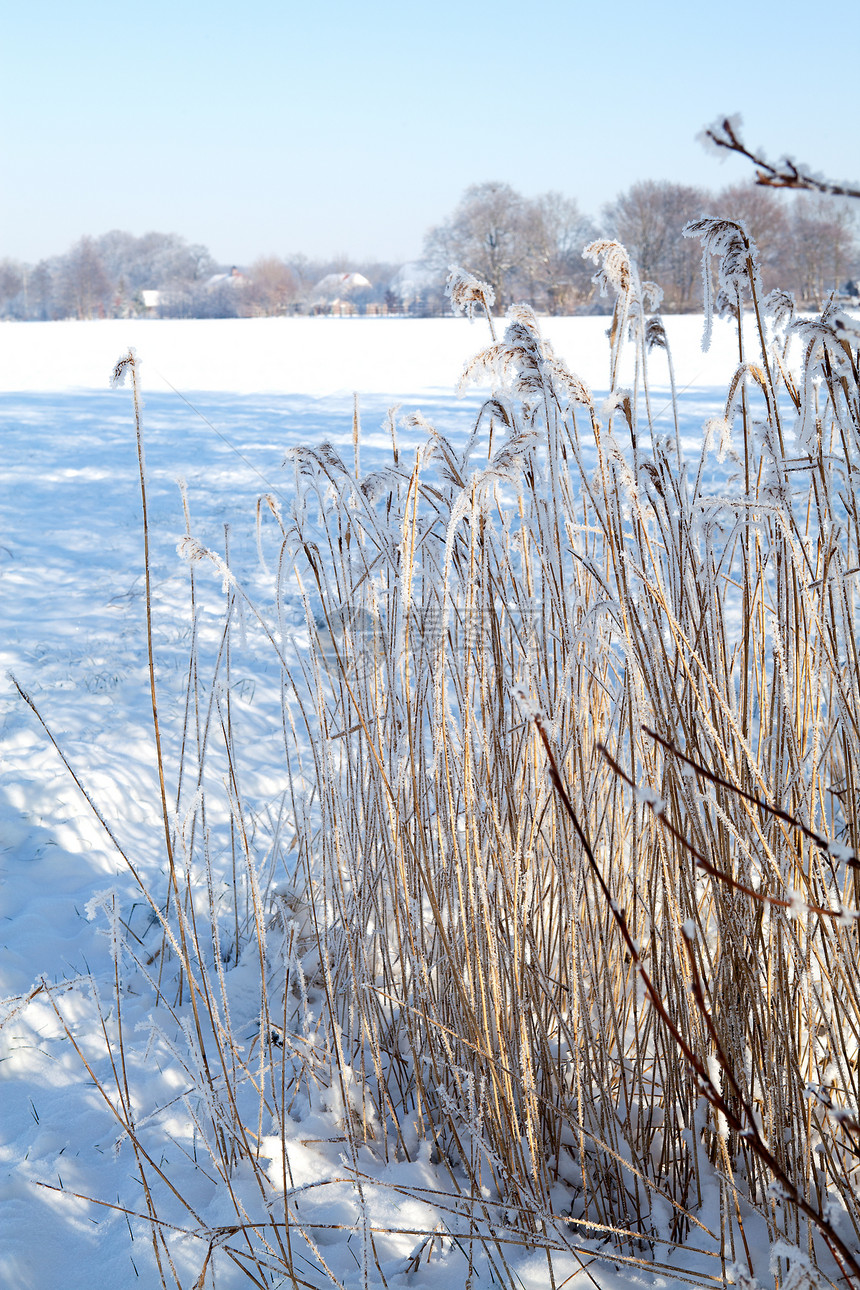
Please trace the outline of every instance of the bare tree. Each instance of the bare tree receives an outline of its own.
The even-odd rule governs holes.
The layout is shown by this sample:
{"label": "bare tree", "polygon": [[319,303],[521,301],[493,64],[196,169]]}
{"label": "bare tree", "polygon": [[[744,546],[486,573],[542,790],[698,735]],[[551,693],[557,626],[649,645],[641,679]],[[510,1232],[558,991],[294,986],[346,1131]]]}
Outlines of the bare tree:
{"label": "bare tree", "polygon": [[790,217],[786,253],[793,288],[800,304],[817,309],[822,309],[831,293],[838,291],[853,268],[857,254],[856,225],[851,211],[843,200],[818,194],[799,194],[794,202]]}
{"label": "bare tree", "polygon": [[110,297],[112,285],[104,267],[93,237],[84,236],[76,243],[62,260],[59,273],[59,303],[65,316],[72,316],[82,319],[104,316],[109,312]]}
{"label": "bare tree", "polygon": [[25,316],[32,319],[44,321],[53,318],[55,310],[55,272],[53,262],[42,260],[28,273],[27,292],[27,310]]}
{"label": "bare tree", "polygon": [[522,224],[523,263],[520,269],[528,297],[535,307],[556,315],[573,313],[588,303],[594,294],[590,271],[582,257],[582,248],[596,236],[594,225],[580,210],[577,202],[556,192],[548,192],[524,204]]}
{"label": "bare tree", "polygon": [[788,254],[790,234],[790,220],[784,201],[776,194],[752,183],[726,187],[718,194],[713,208],[715,215],[742,223],[758,249],[763,284],[767,290],[780,286],[787,290],[791,288],[789,280],[791,273]]}
{"label": "bare tree", "polygon": [[681,311],[694,307],[698,301],[700,277],[700,256],[693,244],[680,235],[684,225],[703,214],[711,199],[704,190],[663,181],[646,180],[636,183],[605,208],[604,216],[610,232],[624,245],[636,263],[642,280],[655,281],[664,291],[665,309]]}
{"label": "bare tree", "polygon": [[286,262],[276,256],[265,256],[254,262],[249,271],[249,281],[243,290],[243,312],[257,316],[284,315],[301,294],[301,286],[297,276]]}
{"label": "bare tree", "polygon": [[16,316],[25,305],[19,298],[23,295],[25,288],[25,279],[26,271],[23,265],[9,259],[0,261],[0,316]]}

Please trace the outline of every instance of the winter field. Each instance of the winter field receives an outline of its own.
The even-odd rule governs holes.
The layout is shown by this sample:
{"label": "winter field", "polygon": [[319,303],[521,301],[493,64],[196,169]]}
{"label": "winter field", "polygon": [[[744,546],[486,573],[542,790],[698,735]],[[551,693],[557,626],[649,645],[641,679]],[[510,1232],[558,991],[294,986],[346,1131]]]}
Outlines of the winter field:
{"label": "winter field", "polygon": [[[598,452],[586,404],[563,376],[569,416],[525,386],[524,353],[456,393],[463,366],[488,342],[486,322],[374,319],[0,324],[1,1284],[17,1290],[244,1286],[721,1286],[730,1282],[788,1289],[819,1284],[804,1260],[815,1250],[825,1276],[840,1275],[827,1233],[768,1175],[745,1119],[744,1098],[763,1124],[762,1136],[815,1211],[856,1251],[857,927],[848,846],[828,852],[742,801],[732,819],[729,790],[641,744],[640,716],[734,785],[803,816],[811,831],[854,839],[842,812],[851,799],[855,678],[847,623],[855,560],[852,503],[831,446],[819,488],[833,491],[830,529],[797,504],[804,534],[789,532],[782,554],[763,555],[787,462],[811,451],[793,444],[797,413],[778,371],[749,378],[734,407],[734,456],[703,449],[705,422],[721,416],[738,365],[738,337],[731,321],[718,320],[706,354],[701,317],[665,319],[688,489],[716,498],[689,541],[713,575],[722,619],[709,637],[714,602],[686,618],[678,605],[693,583],[661,553],[662,472],[677,469],[672,393],[664,349],[651,352],[647,405],[634,342],[610,372],[609,317],[541,321],[557,357],[591,389],[595,421],[607,429]],[[448,579],[456,612],[470,613],[493,541],[531,600],[498,629],[512,666],[507,694],[475,666],[473,641],[459,691],[439,644],[449,626],[437,589]],[[114,364],[133,346],[143,410],[153,654],[170,841],[169,863],[151,707],[143,527],[132,389],[108,387]],[[629,922],[642,963],[729,1110],[688,1080],[689,1120],[662,1126],[690,1069],[638,980],[619,917]],[[396,823],[451,856],[461,844],[469,883],[442,896],[424,876],[396,885]],[[542,711],[579,819],[623,914],[593,887],[549,774],[535,716]],[[760,1071],[782,1067],[781,1021],[771,1037],[725,1019],[730,995],[745,1013],[779,1016],[777,979],[792,1000],[788,1022],[800,1069],[776,1076],[772,1094]],[[544,803],[529,846],[517,835],[506,862],[530,847],[543,867],[536,877],[487,876],[494,834],[515,829]],[[529,483],[514,533],[521,456],[536,426],[568,475],[540,466],[560,529]],[[796,902],[791,911],[695,875],[695,861],[660,825],[663,808],[700,851],[752,890]],[[438,747],[416,758],[400,728],[429,745],[446,726],[445,758],[481,730],[462,788],[443,790]],[[479,1003],[477,1029],[454,1038],[445,993],[457,994],[441,926]],[[744,458],[742,419],[768,421],[765,383],[783,410],[786,445],[765,462],[764,430]],[[381,644],[336,617],[345,575],[363,588],[350,610],[400,624]],[[726,510],[755,489],[763,510],[734,553]],[[432,607],[444,626],[421,653],[409,635],[411,605]],[[581,491],[573,495],[569,474],[613,479],[619,514]],[[706,1006],[697,1010],[684,937],[700,944]],[[647,788],[640,803],[594,749],[604,739],[627,774]],[[569,630],[564,610],[535,592],[534,573],[579,607]],[[847,425],[857,404],[850,369],[833,396]],[[633,449],[622,396],[604,405],[611,389],[635,391]],[[337,460],[374,479],[360,501]],[[613,534],[636,534],[608,580]],[[448,516],[438,547],[419,505]],[[833,573],[834,620],[812,592]],[[486,921],[486,977],[469,925]],[[725,1064],[707,1022],[732,1031]],[[358,851],[379,844],[363,891]],[[335,454],[290,457],[290,449],[330,443]],[[782,586],[787,551],[807,572]],[[428,422],[447,438],[423,459]],[[746,600],[737,569],[760,569]],[[760,664],[744,655],[745,641],[762,648]],[[504,783],[488,767],[510,758]],[[799,1145],[775,1143],[774,1123]]]}

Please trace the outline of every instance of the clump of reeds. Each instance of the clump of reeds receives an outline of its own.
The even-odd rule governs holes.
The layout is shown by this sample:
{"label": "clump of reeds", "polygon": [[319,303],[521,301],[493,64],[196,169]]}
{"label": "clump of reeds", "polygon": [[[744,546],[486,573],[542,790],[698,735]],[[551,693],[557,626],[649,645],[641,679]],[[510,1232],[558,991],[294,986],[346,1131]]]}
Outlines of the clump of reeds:
{"label": "clump of reeds", "polygon": [[[470,1278],[478,1264],[513,1285],[512,1250],[544,1250],[551,1284],[558,1258],[603,1257],[685,1273],[672,1247],[714,1259],[713,1279],[767,1277],[760,1245],[859,1285],[860,873],[856,865],[860,706],[854,585],[860,563],[858,325],[831,307],[817,320],[795,320],[783,297],[761,297],[754,248],[739,225],[704,220],[689,229],[719,261],[712,307],[737,320],[738,362],[723,411],[689,460],[681,441],[666,331],[648,309],[658,298],[615,242],[590,247],[601,285],[614,293],[609,397],[601,406],[542,338],[532,312],[519,306],[464,376],[492,382],[468,444],[459,448],[426,422],[426,445],[408,461],[393,434],[391,464],[363,478],[347,463],[329,446],[292,452],[294,503],[261,507],[261,543],[275,541],[279,621],[267,629],[283,673],[286,772],[295,868],[291,884],[267,890],[240,793],[239,755],[215,682],[228,657],[232,608],[244,594],[219,556],[230,608],[205,703],[195,654],[188,669],[190,775],[173,811],[162,793],[171,882],[165,905],[148,896],[162,939],[157,953],[134,947],[115,922],[118,1023],[123,960],[149,981],[166,1019],[153,1036],[188,1074],[187,1111],[235,1215],[214,1231],[161,1173],[125,1081],[122,1030],[110,1034],[117,1088],[102,1090],[133,1144],[165,1283],[172,1223],[205,1241],[199,1286],[217,1249],[264,1284],[272,1267],[299,1285],[330,1271],[290,1181],[290,1124],[299,1107],[336,1114],[362,1227],[362,1276],[368,1285],[382,1275],[363,1160],[414,1161],[426,1150],[448,1175],[447,1222]],[[204,765],[220,745],[235,854],[247,895],[220,907],[210,859]],[[246,1054],[231,1018],[228,937],[254,961],[258,984],[257,1037]],[[669,357],[674,413],[670,433],[652,414],[649,374],[655,348]],[[287,653],[287,597],[300,597],[309,647],[295,660]],[[454,303],[481,308],[481,284],[465,274],[452,279]],[[633,345],[634,382],[621,388],[622,350]],[[188,537],[185,554],[209,556]]]}
{"label": "clump of reeds", "polygon": [[[506,331],[465,374],[494,382],[465,453],[430,426],[425,451],[363,481],[329,449],[295,455],[297,508],[279,519],[283,566],[299,571],[314,649],[304,677],[290,679],[315,716],[309,727],[319,808],[302,829],[303,884],[327,915],[314,926],[320,978],[343,1057],[361,1075],[362,1121],[388,1149],[407,1153],[425,1138],[458,1170],[473,1205],[487,1181],[527,1240],[538,1237],[563,1194],[568,1233],[611,1232],[620,1245],[693,1239],[705,1172],[720,1179],[724,1225],[717,1247],[725,1261],[753,1264],[743,1215],[751,1205],[770,1239],[829,1253],[857,1278],[858,882],[854,856],[859,703],[853,575],[860,561],[854,484],[858,463],[857,324],[831,308],[819,321],[793,320],[783,297],[761,298],[754,249],[739,225],[704,220],[689,229],[719,261],[714,307],[738,321],[738,361],[723,416],[710,424],[697,461],[650,418],[649,349],[669,346],[621,246],[592,246],[601,283],[614,291],[609,398],[601,409],[544,342],[528,309],[511,310]],[[553,787],[529,708],[539,710],[571,811]],[[706,490],[711,435],[734,466]],[[629,339],[635,347],[635,385],[619,388],[620,354]],[[798,372],[789,372],[790,336],[804,345]],[[741,324],[751,305],[753,338]],[[585,863],[586,840],[600,884]]]}

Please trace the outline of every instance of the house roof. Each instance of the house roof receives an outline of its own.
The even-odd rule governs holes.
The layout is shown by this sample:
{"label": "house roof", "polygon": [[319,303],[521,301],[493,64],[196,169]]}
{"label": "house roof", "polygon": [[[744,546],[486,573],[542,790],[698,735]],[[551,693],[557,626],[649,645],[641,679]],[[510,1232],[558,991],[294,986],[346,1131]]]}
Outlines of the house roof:
{"label": "house roof", "polygon": [[222,272],[212,275],[204,284],[207,289],[209,289],[220,286],[226,283],[237,286],[245,283],[247,280],[244,274],[237,268],[233,266],[230,271]]}
{"label": "house roof", "polygon": [[362,289],[372,287],[370,281],[360,273],[332,273],[327,275],[314,286],[310,293],[310,303],[315,304],[332,303]]}

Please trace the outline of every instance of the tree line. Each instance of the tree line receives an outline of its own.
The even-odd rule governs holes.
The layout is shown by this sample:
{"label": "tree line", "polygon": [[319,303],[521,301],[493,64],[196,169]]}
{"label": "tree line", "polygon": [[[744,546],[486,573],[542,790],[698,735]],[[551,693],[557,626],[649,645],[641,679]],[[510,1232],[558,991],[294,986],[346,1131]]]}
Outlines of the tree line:
{"label": "tree line", "polygon": [[[150,315],[175,318],[275,315],[293,311],[312,294],[314,284],[330,273],[344,273],[354,267],[345,255],[326,261],[311,261],[299,255],[284,259],[275,256],[263,257],[240,273],[218,264],[204,245],[192,243],[177,235],[153,232],[138,237],[126,231],[114,230],[98,237],[82,236],[66,253],[29,265],[8,258],[0,260],[0,318],[30,320],[117,318]],[[372,281],[387,283],[396,272],[398,265],[369,263],[362,270]],[[149,303],[152,293],[157,294],[157,304]]]}
{"label": "tree line", "polygon": [[663,290],[662,308],[668,312],[687,312],[702,308],[701,250],[697,241],[682,237],[683,225],[706,214],[743,222],[759,249],[764,289],[778,286],[794,294],[799,307],[819,309],[832,291],[839,291],[860,267],[856,208],[843,199],[821,194],[799,193],[789,200],[753,183],[728,187],[715,194],[700,188],[667,182],[644,181],[634,184],[604,208],[598,224],[581,214],[575,201],[553,193],[528,201],[505,184],[485,184],[468,189],[451,219],[428,234],[424,256],[436,263],[454,259],[491,285],[499,304],[522,298],[550,315],[601,309],[591,278],[593,270],[581,257],[582,245],[600,235],[620,240],[636,263],[642,280],[656,282]]}
{"label": "tree line", "polygon": [[701,265],[698,245],[682,237],[681,230],[689,220],[708,214],[742,221],[759,248],[764,285],[792,291],[800,308],[820,308],[831,293],[860,274],[860,245],[855,211],[846,200],[823,193],[800,192],[788,199],[753,183],[728,187],[717,193],[691,186],[650,180],[635,183],[604,208],[598,221],[583,213],[575,200],[554,191],[528,199],[505,183],[486,183],[469,187],[448,219],[426,233],[421,261],[411,265],[353,260],[343,254],[325,262],[300,256],[264,256],[240,272],[224,272],[205,247],[173,234],[151,233],[138,237],[118,229],[98,237],[83,236],[66,253],[29,265],[8,258],[0,261],[0,318],[45,320],[125,317],[154,313],[164,317],[233,317],[327,311],[327,297],[314,292],[331,275],[358,273],[368,282],[351,298],[354,312],[410,313],[421,317],[447,313],[444,285],[448,264],[459,263],[492,285],[499,309],[516,300],[528,301],[537,311],[554,315],[603,311],[581,248],[599,235],[618,238],[636,261],[641,278],[662,287],[665,312],[691,312],[701,307]]}

